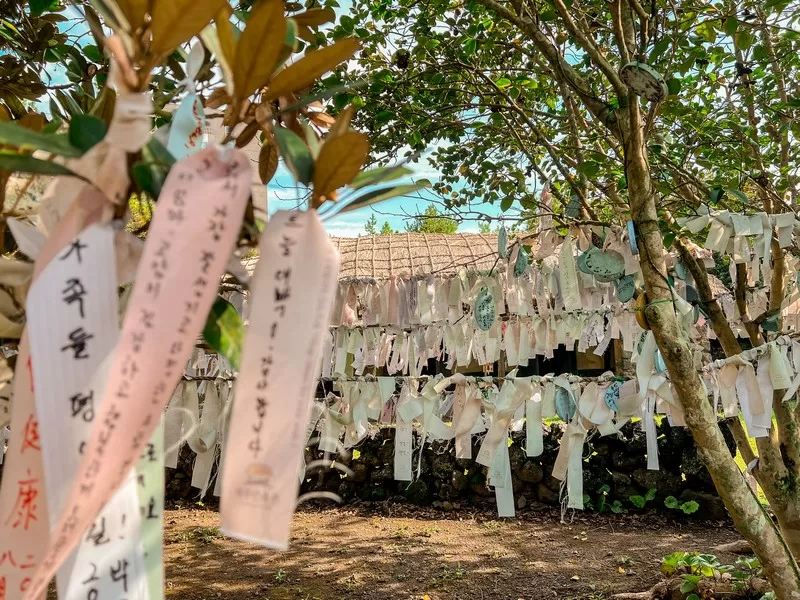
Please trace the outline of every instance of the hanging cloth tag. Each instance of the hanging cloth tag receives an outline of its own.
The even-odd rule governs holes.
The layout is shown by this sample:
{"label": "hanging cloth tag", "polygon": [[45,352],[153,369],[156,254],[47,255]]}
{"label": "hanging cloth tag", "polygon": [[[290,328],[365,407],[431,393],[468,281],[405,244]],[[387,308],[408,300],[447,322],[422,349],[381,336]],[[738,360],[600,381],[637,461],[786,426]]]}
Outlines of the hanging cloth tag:
{"label": "hanging cloth tag", "polygon": [[787,360],[782,354],[780,349],[775,342],[769,343],[769,375],[772,385],[775,390],[781,390],[788,389],[791,385],[790,367]]}
{"label": "hanging cloth tag", "polygon": [[164,596],[163,521],[165,487],[164,460],[164,418],[153,435],[140,459],[136,469],[136,478],[140,512],[141,516],[140,537],[143,543],[144,568],[147,575],[147,600],[162,600]]}
{"label": "hanging cloth tag", "polygon": [[[229,151],[230,161],[222,162],[215,148],[194,155],[172,167],[161,193],[151,224],[141,263],[106,388],[93,393],[111,396],[100,408],[65,510],[53,531],[52,544],[25,595],[26,599],[38,598],[70,550],[77,544],[104,504],[122,483],[158,424],[164,407],[171,394],[214,300],[217,282],[223,273],[239,230],[250,188],[249,158],[238,150]],[[136,360],[138,371],[125,370],[131,360]],[[193,199],[191,210],[187,210],[188,199]],[[120,394],[131,399],[122,402]]]}
{"label": "hanging cloth tag", "polygon": [[515,507],[512,483],[512,477],[508,449],[508,434],[506,432],[498,447],[489,472],[488,484],[494,487],[495,491],[498,513],[499,518],[513,518],[515,515]]}
{"label": "hanging cloth tag", "polygon": [[567,508],[583,510],[583,477],[582,473],[583,447],[586,435],[586,431],[577,419],[568,425],[562,437],[558,455],[553,467],[552,476],[560,480],[567,480]]}
{"label": "hanging cloth tag", "polygon": [[185,412],[183,399],[184,389],[186,382],[182,380],[176,387],[165,413],[164,422],[163,444],[165,448],[165,458],[164,456],[165,467],[172,468],[177,468],[178,461],[184,429],[184,420]]}
{"label": "hanging cloth tag", "polygon": [[645,401],[645,408],[643,413],[642,424],[646,436],[647,456],[647,470],[659,471],[658,447],[657,438],[658,437],[654,415],[656,402],[655,398],[651,397]]}
{"label": "hanging cloth tag", "polygon": [[407,420],[403,417],[410,402],[408,385],[404,385],[401,390],[397,406],[395,432],[394,465],[394,479],[400,481],[412,481],[413,424],[411,420]]}
{"label": "hanging cloth tag", "polygon": [[197,453],[192,474],[191,486],[200,490],[200,498],[204,498],[209,486],[212,468],[216,461],[217,455],[218,428],[220,415],[222,409],[215,382],[208,380],[205,390],[202,413],[196,438],[197,442],[193,450]]}
{"label": "hanging cloth tag", "polygon": [[738,404],[736,392],[736,383],[739,372],[737,365],[728,363],[716,372],[716,377],[721,403],[725,417],[729,418],[737,416],[738,412]]}
{"label": "hanging cloth tag", "polygon": [[529,457],[535,457],[540,456],[543,452],[542,404],[542,391],[540,383],[533,383],[530,397],[525,402],[526,411],[525,415],[526,421],[526,455]]}
{"label": "hanging cloth tag", "polygon": [[565,309],[568,312],[581,310],[582,306],[578,285],[577,268],[573,252],[573,240],[571,230],[567,235],[562,245],[559,257],[559,266],[561,282],[561,291],[563,296]]}
{"label": "hanging cloth tag", "polygon": [[[50,523],[54,525],[65,506],[73,479],[80,464],[82,452],[102,399],[86,392],[93,375],[110,353],[118,338],[118,307],[114,247],[114,232],[111,227],[95,224],[77,237],[42,272],[28,294],[27,310],[33,373],[40,435],[44,441],[43,454]],[[116,535],[104,546],[88,535],[58,572],[57,583],[61,597],[68,599],[83,597],[94,588],[104,595],[118,593],[117,585],[107,573],[116,560],[129,563],[131,580],[138,582],[127,591],[134,598],[145,598],[143,551],[139,531],[138,499],[134,480],[126,483],[103,509],[93,525],[97,530],[107,523]],[[92,564],[99,570],[99,582],[83,583]],[[62,300],[54,304],[53,297]]]}
{"label": "hanging cloth tag", "polygon": [[226,451],[221,509],[222,530],[232,537],[258,542],[268,547],[285,548],[288,544],[290,521],[295,508],[298,487],[296,473],[303,456],[304,441],[300,429],[306,426],[315,383],[311,367],[320,359],[323,338],[338,275],[339,259],[316,213],[310,212],[277,212],[270,220],[260,242],[261,256],[252,284],[253,303],[231,421],[231,440]]}

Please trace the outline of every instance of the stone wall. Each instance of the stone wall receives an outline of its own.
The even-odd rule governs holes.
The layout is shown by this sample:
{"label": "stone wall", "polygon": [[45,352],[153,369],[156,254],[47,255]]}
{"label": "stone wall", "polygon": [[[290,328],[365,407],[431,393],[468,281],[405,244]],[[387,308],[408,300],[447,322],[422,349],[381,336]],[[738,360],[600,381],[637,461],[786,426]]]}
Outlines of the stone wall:
{"label": "stone wall", "polygon": [[[695,500],[700,507],[690,518],[726,520],[727,513],[704,466],[700,462],[694,442],[686,429],[669,427],[665,419],[658,429],[660,471],[646,470],[646,438],[637,423],[625,425],[620,436],[592,437],[584,447],[584,492],[588,496],[587,509],[618,512],[657,511],[678,515],[684,513],[665,507],[664,499],[672,495],[681,502]],[[394,429],[387,427],[379,430],[374,437],[366,440],[348,457],[339,456],[335,459],[351,468],[352,476],[346,476],[334,469],[316,470],[307,473],[301,492],[320,491],[335,492],[345,502],[394,500],[452,510],[470,506],[492,509],[495,504],[494,491],[486,486],[487,469],[468,459],[455,459],[453,444],[426,444],[422,458],[420,477],[412,484],[393,480]],[[534,510],[559,505],[560,482],[550,476],[557,454],[562,425],[545,427],[544,454],[537,458],[527,458],[524,450],[525,432],[513,434],[509,452],[515,497],[519,510]],[[184,447],[178,470],[167,469],[167,497],[171,500],[198,500],[199,491],[190,487],[193,454]],[[655,498],[641,510],[630,500],[631,496],[645,496],[650,489],[655,489]],[[321,458],[314,447],[307,451],[306,461]],[[477,456],[480,440],[474,435],[473,456]],[[413,458],[415,475],[419,456],[417,449]],[[728,436],[728,447],[735,453],[733,440]],[[207,502],[214,502],[209,491]]]}

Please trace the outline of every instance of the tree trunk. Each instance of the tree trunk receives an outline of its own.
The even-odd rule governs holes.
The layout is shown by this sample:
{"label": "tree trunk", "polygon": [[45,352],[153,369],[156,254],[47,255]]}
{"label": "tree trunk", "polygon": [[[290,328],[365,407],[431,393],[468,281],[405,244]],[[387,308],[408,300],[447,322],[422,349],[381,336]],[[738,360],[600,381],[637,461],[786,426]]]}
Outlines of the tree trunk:
{"label": "tree trunk", "polygon": [[684,410],[687,424],[698,446],[698,452],[710,475],[738,530],[752,546],[779,600],[796,600],[800,598],[800,573],[792,555],[746,483],[726,444],[713,409],[707,398],[694,364],[693,350],[685,331],[679,325],[673,306],[664,257],[665,250],[658,224],[658,218],[647,158],[638,96],[631,95],[626,122],[620,123],[625,139],[625,163],[631,213],[636,229],[641,268],[649,301],[645,314],[669,372],[672,383]]}

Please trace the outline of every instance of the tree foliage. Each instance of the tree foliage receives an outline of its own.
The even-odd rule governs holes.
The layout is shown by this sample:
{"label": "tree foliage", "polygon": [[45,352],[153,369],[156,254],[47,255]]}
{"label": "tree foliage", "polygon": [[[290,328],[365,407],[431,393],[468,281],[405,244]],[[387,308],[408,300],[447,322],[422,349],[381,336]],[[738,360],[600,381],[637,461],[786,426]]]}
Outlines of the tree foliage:
{"label": "tree foliage", "polygon": [[458,228],[458,222],[452,218],[442,215],[435,204],[429,204],[421,215],[415,218],[410,222],[405,225],[406,231],[417,233],[446,234],[455,234]]}
{"label": "tree foliage", "polygon": [[[559,228],[580,222],[606,226],[632,220],[637,236],[644,284],[649,301],[644,310],[684,408],[688,424],[707,457],[706,463],[741,532],[751,541],[771,576],[779,599],[800,593],[796,556],[800,556],[800,445],[796,434],[800,420],[799,409],[776,404],[776,435],[759,439],[756,476],[771,503],[794,558],[765,524],[733,461],[726,458],[724,442],[690,359],[692,345],[674,317],[664,247],[673,247],[691,266],[691,237],[677,227],[676,218],[711,208],[745,212],[794,212],[798,198],[798,157],[791,149],[799,133],[800,5],[796,0],[481,0],[419,2],[354,0],[352,20],[338,24],[331,36],[355,33],[364,43],[357,65],[337,74],[340,82],[366,77],[370,83],[358,95],[338,97],[364,106],[356,123],[373,134],[374,161],[433,148],[431,161],[444,175],[434,189],[448,205],[470,214],[482,200],[502,209],[551,214]],[[710,291],[704,269],[692,270],[711,317],[710,321],[727,354],[736,354],[741,348]],[[770,310],[777,311],[794,282],[785,276],[783,252],[773,242],[771,280],[755,283],[770,290]],[[747,264],[738,264],[734,291],[752,344],[765,342],[754,315],[746,315]],[[756,458],[738,421],[728,423],[747,462]],[[648,71],[654,83],[649,89],[631,87],[630,74]],[[540,186],[549,181],[553,200],[542,201]]]}
{"label": "tree foliage", "polygon": [[[486,1],[416,3],[409,0],[392,3],[355,0],[351,17],[333,29],[333,37],[350,32],[360,36],[364,47],[358,58],[359,67],[341,75],[343,79],[369,78],[370,84],[355,101],[364,105],[356,123],[371,132],[376,160],[433,146],[432,162],[444,175],[434,189],[447,201],[463,207],[481,200],[509,208],[538,209],[538,185],[552,180],[557,212],[563,215],[570,203],[603,220],[626,211],[627,184],[622,157],[622,142],[613,132],[623,99],[614,87],[620,66],[638,57],[663,74],[671,94],[648,119],[648,148],[658,193],[670,205],[713,201],[740,208],[762,172],[770,172],[776,194],[789,203],[796,200],[798,165],[788,146],[799,131],[796,119],[800,98],[795,88],[800,32],[794,28],[800,9],[797,2],[733,2],[685,0],[672,6],[660,1],[644,4],[651,13],[648,33],[628,32],[618,40],[608,3],[592,1],[562,3],[575,15],[566,22],[552,1],[538,0],[524,4],[530,16],[518,17],[511,4]],[[557,76],[543,46],[564,60],[564,77]],[[592,39],[590,50],[585,49],[570,30],[586,28]],[[750,126],[749,109],[753,108],[759,131]],[[564,79],[580,80],[580,91]],[[604,57],[601,69],[591,54]]]}

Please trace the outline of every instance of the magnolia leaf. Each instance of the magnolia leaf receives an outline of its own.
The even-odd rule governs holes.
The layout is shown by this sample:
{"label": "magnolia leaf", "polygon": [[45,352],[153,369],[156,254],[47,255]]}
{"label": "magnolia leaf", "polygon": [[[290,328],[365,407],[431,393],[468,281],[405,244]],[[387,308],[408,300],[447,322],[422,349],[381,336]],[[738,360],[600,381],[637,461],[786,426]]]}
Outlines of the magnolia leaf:
{"label": "magnolia leaf", "polygon": [[294,15],[290,18],[294,19],[297,24],[312,27],[335,21],[336,16],[334,10],[330,8],[313,8],[299,14]]}
{"label": "magnolia leaf", "polygon": [[4,170],[14,172],[21,172],[42,174],[49,175],[64,175],[81,177],[64,166],[53,162],[37,159],[32,156],[17,153],[5,152],[0,152],[0,170]]}
{"label": "magnolia leaf", "polygon": [[[145,16],[148,9],[148,0],[116,0],[116,4],[118,5],[129,24],[130,28],[131,33],[145,24]],[[159,2],[156,0],[156,4]]]}
{"label": "magnolia leaf", "polygon": [[[223,104],[229,103],[233,90],[233,75],[231,62],[234,58],[233,54],[227,56],[220,39],[220,35],[225,35],[225,33],[220,34],[220,30],[228,26],[233,27],[230,23],[226,25],[225,21],[220,21],[218,26],[212,25],[207,26],[199,35],[208,50],[215,55],[216,60],[222,71],[225,88],[218,88],[212,91],[209,101],[213,98],[219,98],[224,97],[225,101],[215,105],[207,103],[206,106],[210,108],[217,108]],[[235,44],[232,49],[235,53]]]}
{"label": "magnolia leaf", "polygon": [[308,26],[297,24],[297,36],[303,40],[311,44],[316,43],[316,36],[315,32],[311,30]]}
{"label": "magnolia leaf", "polygon": [[267,84],[274,70],[285,39],[286,31],[286,21],[283,14],[283,0],[262,0],[255,7],[237,44],[233,72],[235,97],[240,100],[247,98],[255,91]]}
{"label": "magnolia leaf", "polygon": [[350,183],[350,187],[354,189],[360,189],[369,185],[374,185],[379,183],[391,181],[413,174],[412,170],[402,166],[396,166],[392,167],[380,167],[359,173]]}
{"label": "magnolia leaf", "polygon": [[342,134],[348,131],[350,123],[355,112],[355,106],[351,104],[343,110],[338,115],[334,124],[329,131],[329,137],[334,137]]}
{"label": "magnolia leaf", "polygon": [[375,204],[391,198],[408,194],[427,188],[431,186],[431,182],[425,178],[413,184],[402,185],[370,191],[360,196],[344,207],[340,212],[347,212]]}
{"label": "magnolia leaf", "polygon": [[262,146],[260,152],[258,169],[261,182],[265,185],[272,179],[277,169],[279,160],[278,148],[271,140],[267,139]]}
{"label": "magnolia leaf", "polygon": [[216,31],[220,50],[229,68],[235,59],[236,45],[237,42],[234,33],[234,28],[230,20],[230,7],[226,5],[223,9],[219,11],[215,17]]}
{"label": "magnolia leaf", "polygon": [[234,369],[238,369],[241,352],[243,336],[243,328],[241,319],[233,306],[219,296],[212,307],[207,319],[203,332],[203,337],[213,349],[226,358]]}
{"label": "magnolia leaf", "polygon": [[236,139],[235,143],[235,147],[240,148],[244,148],[252,141],[261,128],[257,121],[251,121],[241,132]]}
{"label": "magnolia leaf", "polygon": [[152,0],[152,19],[151,23],[153,52],[159,54],[167,54],[202,31],[218,12],[228,5],[226,0]]}
{"label": "magnolia leaf", "polygon": [[729,188],[725,188],[725,192],[735,197],[739,200],[746,206],[750,205],[752,201],[748,197],[743,191],[736,189]]}
{"label": "magnolia leaf", "polygon": [[69,132],[69,140],[72,145],[78,148],[83,152],[87,151],[101,141],[102,141],[106,134],[106,126],[103,120],[94,116],[84,114],[82,115],[77,115],[70,121]]}
{"label": "magnolia leaf", "polygon": [[354,131],[350,131],[336,137],[328,139],[321,149],[315,165],[313,183],[315,197],[327,196],[332,192],[351,182],[361,169],[369,152],[369,142],[367,136],[362,133]]}
{"label": "magnolia leaf", "polygon": [[45,134],[32,131],[16,123],[0,121],[0,144],[6,144],[24,149],[39,150],[67,157],[79,157],[83,154],[80,149],[73,146],[66,135],[60,134]]}
{"label": "magnolia leaf", "polygon": [[58,0],[29,0],[29,4],[31,13],[32,14],[37,16],[42,14],[43,12],[57,9],[59,5]]}
{"label": "magnolia leaf", "polygon": [[265,100],[273,100],[288,93],[308,87],[320,77],[354,55],[360,46],[359,41],[353,38],[345,38],[330,46],[316,50],[307,52],[304,57],[281,71],[276,75],[270,84],[265,96]]}
{"label": "magnolia leaf", "polygon": [[297,181],[306,185],[311,182],[314,169],[314,161],[308,148],[299,136],[294,132],[284,128],[278,128],[274,130],[274,136],[281,154],[287,167],[294,176]]}

